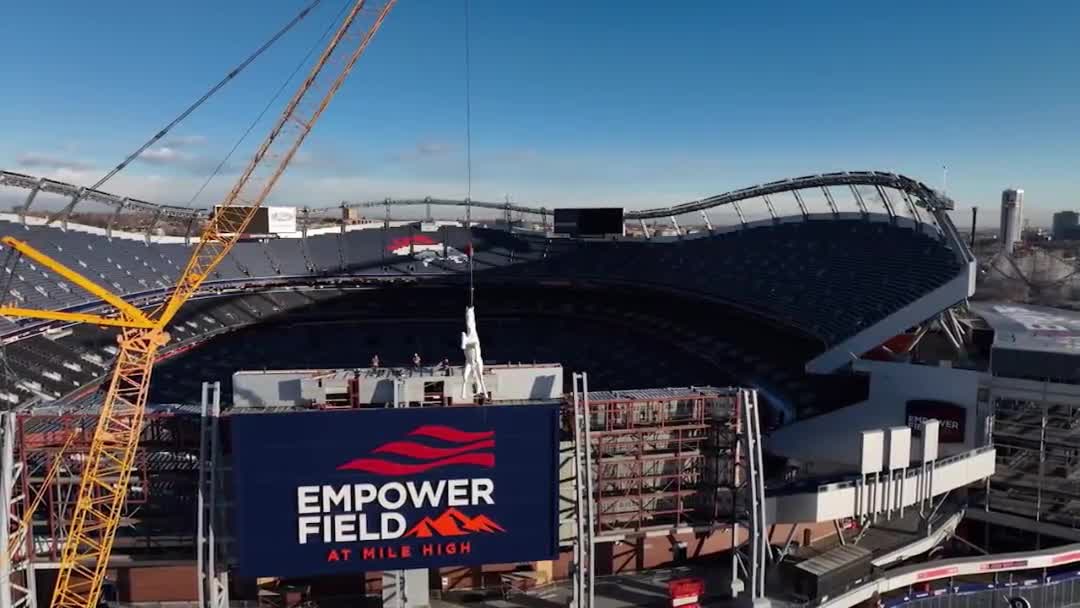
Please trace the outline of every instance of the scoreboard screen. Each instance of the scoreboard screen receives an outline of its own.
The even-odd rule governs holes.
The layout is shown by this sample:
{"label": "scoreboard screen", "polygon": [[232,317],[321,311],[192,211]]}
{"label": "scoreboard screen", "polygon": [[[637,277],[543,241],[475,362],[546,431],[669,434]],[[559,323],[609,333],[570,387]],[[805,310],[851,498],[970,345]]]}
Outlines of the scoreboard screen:
{"label": "scoreboard screen", "polygon": [[[297,220],[297,215],[295,207],[275,207],[261,206],[255,213],[244,232],[249,235],[267,235],[292,232],[296,232]],[[232,206],[227,208],[215,207],[215,213],[223,213],[227,217],[231,224],[236,224],[244,218],[251,208],[244,206]]]}
{"label": "scoreboard screen", "polygon": [[624,231],[623,226],[623,208],[570,208],[570,209],[554,209],[554,226],[556,234],[564,234],[572,236],[622,235]]}

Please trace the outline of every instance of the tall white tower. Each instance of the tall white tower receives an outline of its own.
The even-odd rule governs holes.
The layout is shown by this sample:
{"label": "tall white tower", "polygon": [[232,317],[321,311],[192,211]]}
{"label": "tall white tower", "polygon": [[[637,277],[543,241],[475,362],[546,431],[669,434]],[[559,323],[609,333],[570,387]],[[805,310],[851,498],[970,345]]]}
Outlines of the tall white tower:
{"label": "tall white tower", "polygon": [[1003,250],[1007,253],[1012,253],[1016,244],[1020,239],[1021,235],[1023,198],[1024,190],[1011,188],[1002,191],[1001,206],[1000,240],[1003,244]]}

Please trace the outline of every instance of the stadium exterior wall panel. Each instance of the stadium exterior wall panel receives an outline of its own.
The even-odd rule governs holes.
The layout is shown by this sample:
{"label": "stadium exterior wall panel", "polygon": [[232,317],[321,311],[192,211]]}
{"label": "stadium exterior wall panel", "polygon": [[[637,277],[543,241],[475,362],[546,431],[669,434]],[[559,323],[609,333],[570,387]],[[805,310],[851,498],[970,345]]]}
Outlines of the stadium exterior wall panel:
{"label": "stadium exterior wall panel", "polygon": [[[870,394],[868,400],[831,412],[796,422],[774,431],[767,441],[768,448],[776,453],[805,462],[814,463],[814,472],[823,472],[834,468],[848,470],[859,465],[859,431],[881,429],[906,424],[906,401],[918,399],[940,400],[966,408],[965,443],[940,444],[941,457],[975,448],[982,433],[977,422],[977,397],[979,385],[986,378],[984,373],[970,370],[898,363],[861,360],[854,364],[855,371],[870,374]],[[921,440],[913,437],[914,454],[921,453]]]}
{"label": "stadium exterior wall panel", "polygon": [[902,481],[894,481],[891,492],[885,489],[891,484],[886,476],[869,480],[863,489],[863,497],[860,501],[858,487],[852,480],[812,487],[799,493],[768,496],[766,500],[767,521],[771,523],[824,522],[853,517],[862,512],[885,512],[889,503],[893,509],[918,505],[920,494],[936,497],[994,475],[996,454],[992,448],[983,448],[937,462],[929,479],[929,488],[924,487],[924,475],[916,466],[896,474],[897,480],[903,475]]}

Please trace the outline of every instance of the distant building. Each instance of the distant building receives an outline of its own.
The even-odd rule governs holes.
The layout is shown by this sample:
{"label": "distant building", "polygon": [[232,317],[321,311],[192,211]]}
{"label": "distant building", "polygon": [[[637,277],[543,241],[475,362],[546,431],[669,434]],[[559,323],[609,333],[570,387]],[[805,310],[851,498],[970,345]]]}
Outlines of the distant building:
{"label": "distant building", "polygon": [[1025,192],[1021,189],[1007,189],[1002,192],[1001,207],[1000,238],[1004,251],[1011,253],[1014,249],[1015,245],[1021,237],[1023,196]]}
{"label": "distant building", "polygon": [[360,208],[344,206],[342,208],[342,219],[343,223],[348,224],[364,223],[365,219]]}
{"label": "distant building", "polygon": [[1073,211],[1062,211],[1054,214],[1052,221],[1052,234],[1054,240],[1069,240],[1069,235],[1074,234],[1080,225],[1080,214]]}

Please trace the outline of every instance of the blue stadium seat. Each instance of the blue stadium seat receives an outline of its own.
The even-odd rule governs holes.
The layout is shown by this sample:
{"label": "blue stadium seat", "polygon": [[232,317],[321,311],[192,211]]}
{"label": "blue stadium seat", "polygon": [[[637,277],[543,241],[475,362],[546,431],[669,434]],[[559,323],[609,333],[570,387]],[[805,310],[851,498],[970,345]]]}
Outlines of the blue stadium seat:
{"label": "blue stadium seat", "polygon": [[[439,276],[459,281],[467,265],[442,257],[444,253],[465,252],[471,242],[479,284],[500,285],[508,279],[557,279],[628,285],[645,285],[726,303],[808,333],[830,347],[874,324],[957,276],[963,266],[942,239],[907,223],[895,223],[876,217],[761,223],[744,229],[672,239],[585,241],[476,228],[445,227],[426,233],[412,227],[378,228],[239,243],[211,280],[215,282],[276,281],[313,276],[362,277]],[[28,241],[52,257],[120,294],[159,293],[174,282],[191,252],[190,244],[105,236],[78,230],[0,222],[0,235],[9,234]],[[88,342],[67,353],[28,342],[24,360],[13,366],[14,377],[0,377],[0,407],[11,396],[64,393],[108,364],[110,340]],[[686,319],[666,319],[647,312],[594,308],[580,313],[595,316],[628,315],[625,320],[696,344],[711,357],[766,382],[792,385],[792,392],[816,391],[814,385],[796,386],[790,381],[803,353],[772,367],[764,364],[781,355],[757,356],[728,335],[691,333]],[[228,305],[192,303],[174,327],[177,341],[275,318],[289,310],[334,298],[334,291],[278,292],[251,295]],[[28,307],[64,309],[93,303],[93,298],[41,266],[23,259],[12,274],[0,276],[4,300]],[[635,350],[617,335],[608,336],[602,353],[583,343],[579,356],[628,357],[625,366],[646,365],[628,354]],[[567,353],[526,328],[514,327],[512,335],[535,341],[536,356],[565,360]],[[421,348],[432,358],[454,345],[418,343],[401,347],[407,350]],[[355,301],[349,304],[358,312],[375,316],[381,312]],[[383,339],[369,331],[354,336],[360,342]],[[547,314],[541,302],[533,302],[529,314]],[[9,320],[0,320],[0,334],[17,326]],[[426,262],[415,257],[418,245],[428,250]],[[675,376],[661,366],[656,374],[674,380]],[[505,352],[506,357],[521,357],[520,352]],[[659,376],[648,383],[661,386]],[[786,371],[790,380],[775,377]]]}

